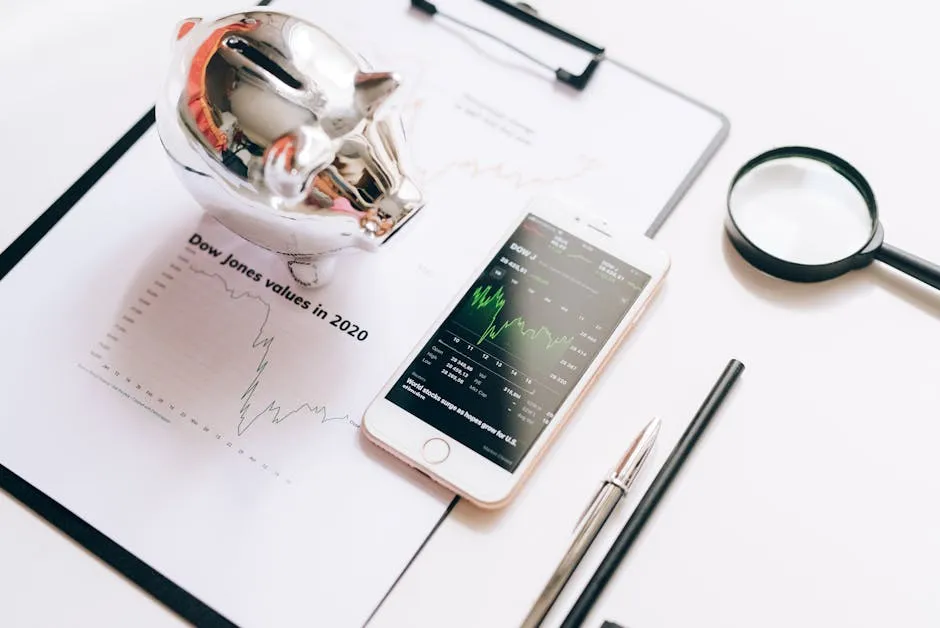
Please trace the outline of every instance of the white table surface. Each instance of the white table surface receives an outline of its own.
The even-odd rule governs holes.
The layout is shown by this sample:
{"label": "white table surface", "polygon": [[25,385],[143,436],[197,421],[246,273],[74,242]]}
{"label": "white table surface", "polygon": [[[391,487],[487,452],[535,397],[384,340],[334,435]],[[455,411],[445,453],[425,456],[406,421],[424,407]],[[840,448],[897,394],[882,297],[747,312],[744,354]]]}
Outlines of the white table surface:
{"label": "white table surface", "polygon": [[[889,243],[940,261],[940,209],[935,185],[940,171],[940,103],[938,10],[923,2],[862,3],[845,0],[794,0],[787,3],[677,0],[659,3],[540,0],[542,13],[599,42],[630,65],[725,112],[732,121],[731,137],[657,237],[673,256],[667,286],[519,500],[500,513],[482,513],[462,503],[426,547],[374,620],[374,626],[510,626],[517,623],[553,566],[555,557],[595,483],[642,423],[655,413],[665,421],[660,463],[729,357],[739,357],[749,368],[674,485],[587,624],[593,628],[605,617],[635,628],[675,626],[940,626],[940,413],[940,296],[885,268],[870,268],[822,285],[793,285],[765,277],[746,266],[726,244],[722,231],[723,202],[728,180],[743,161],[769,146],[811,144],[839,153],[867,174],[879,200]],[[10,242],[150,106],[176,19],[211,8],[213,0],[134,3],[46,0],[6,6],[0,30],[0,137],[0,180],[5,197],[0,218],[0,247]],[[0,626],[175,626],[181,620],[0,491]],[[547,625],[556,625],[612,537],[609,533],[588,558]]]}

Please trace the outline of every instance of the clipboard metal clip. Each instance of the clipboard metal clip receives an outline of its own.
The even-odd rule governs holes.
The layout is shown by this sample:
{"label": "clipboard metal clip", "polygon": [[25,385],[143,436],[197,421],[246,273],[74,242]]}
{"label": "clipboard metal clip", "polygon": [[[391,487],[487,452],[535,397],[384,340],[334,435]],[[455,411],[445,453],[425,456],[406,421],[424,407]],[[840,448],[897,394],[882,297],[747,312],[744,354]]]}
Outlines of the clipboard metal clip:
{"label": "clipboard metal clip", "polygon": [[427,0],[409,0],[412,7],[430,16],[438,15],[452,22],[498,42],[554,73],[557,80],[578,90],[584,89],[605,57],[605,49],[589,42],[566,30],[539,17],[534,8],[522,2],[516,3],[503,0],[480,0],[486,4],[537,29],[542,32],[587,52],[592,55],[586,67],[579,73],[574,73],[561,67],[555,67],[533,56],[506,40],[477,26],[468,23],[456,17],[440,11],[435,4]]}

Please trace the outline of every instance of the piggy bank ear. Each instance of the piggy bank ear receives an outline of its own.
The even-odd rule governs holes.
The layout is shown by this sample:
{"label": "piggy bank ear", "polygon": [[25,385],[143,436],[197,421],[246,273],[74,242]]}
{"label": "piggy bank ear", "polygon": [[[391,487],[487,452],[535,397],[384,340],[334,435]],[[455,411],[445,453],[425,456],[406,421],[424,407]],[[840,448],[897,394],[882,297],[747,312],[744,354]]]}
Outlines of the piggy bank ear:
{"label": "piggy bank ear", "polygon": [[319,126],[303,125],[277,138],[265,151],[263,166],[263,179],[269,190],[292,204],[302,201],[309,191],[308,187],[313,176],[321,170],[332,163],[335,153],[332,140]]}
{"label": "piggy bank ear", "polygon": [[202,18],[187,18],[178,23],[176,29],[176,40],[179,40],[186,36],[198,23],[202,21]]}
{"label": "piggy bank ear", "polygon": [[365,72],[359,71],[356,75],[354,80],[356,105],[363,117],[370,118],[378,108],[400,85],[400,80],[396,74],[391,72]]}

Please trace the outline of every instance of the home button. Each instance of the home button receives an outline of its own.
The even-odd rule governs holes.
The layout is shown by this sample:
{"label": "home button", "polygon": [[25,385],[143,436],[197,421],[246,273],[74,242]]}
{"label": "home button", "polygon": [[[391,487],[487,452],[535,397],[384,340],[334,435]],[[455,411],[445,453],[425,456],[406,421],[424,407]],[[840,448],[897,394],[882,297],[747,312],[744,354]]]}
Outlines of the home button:
{"label": "home button", "polygon": [[422,452],[424,458],[428,463],[437,464],[445,460],[449,455],[450,451],[450,447],[447,442],[439,438],[431,438],[423,445]]}

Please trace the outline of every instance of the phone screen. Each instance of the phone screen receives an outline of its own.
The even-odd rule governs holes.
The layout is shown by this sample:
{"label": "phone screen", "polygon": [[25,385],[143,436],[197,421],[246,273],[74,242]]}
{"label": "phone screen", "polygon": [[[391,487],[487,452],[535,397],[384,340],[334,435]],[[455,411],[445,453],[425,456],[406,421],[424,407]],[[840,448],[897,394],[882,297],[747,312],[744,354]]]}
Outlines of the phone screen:
{"label": "phone screen", "polygon": [[650,279],[649,275],[540,218],[529,213],[386,395],[388,400],[512,473],[584,374]]}

